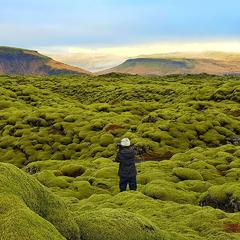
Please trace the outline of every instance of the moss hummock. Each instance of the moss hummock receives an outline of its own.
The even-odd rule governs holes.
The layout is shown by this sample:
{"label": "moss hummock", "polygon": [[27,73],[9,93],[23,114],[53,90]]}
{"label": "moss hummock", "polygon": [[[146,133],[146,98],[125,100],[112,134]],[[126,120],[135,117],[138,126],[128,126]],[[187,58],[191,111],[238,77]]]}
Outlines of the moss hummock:
{"label": "moss hummock", "polygon": [[[21,236],[28,236],[32,239],[43,239],[48,234],[53,235],[52,239],[64,239],[64,237],[68,239],[80,239],[80,234],[79,229],[71,213],[61,199],[52,193],[46,188],[41,185],[38,181],[24,173],[12,165],[4,163],[0,163],[0,172],[1,210],[0,214],[2,215],[1,220],[5,219],[1,225],[2,229],[1,236],[5,239],[13,239],[12,235],[15,231]],[[8,200],[15,199],[16,205],[11,201]],[[39,227],[38,223],[42,226],[42,231]],[[15,230],[14,229],[15,224],[17,224]],[[15,221],[17,217],[19,221]],[[35,232],[36,235],[31,236]]]}
{"label": "moss hummock", "polygon": [[100,240],[104,239],[113,240],[123,240],[121,239],[130,240],[138,239],[141,240],[159,240],[168,239],[165,237],[169,234],[162,232],[150,221],[141,216],[137,214],[134,214],[124,210],[107,208],[103,208],[103,209],[95,211],[88,211],[84,213],[79,215],[77,219],[79,226],[82,226],[82,238],[85,240]]}

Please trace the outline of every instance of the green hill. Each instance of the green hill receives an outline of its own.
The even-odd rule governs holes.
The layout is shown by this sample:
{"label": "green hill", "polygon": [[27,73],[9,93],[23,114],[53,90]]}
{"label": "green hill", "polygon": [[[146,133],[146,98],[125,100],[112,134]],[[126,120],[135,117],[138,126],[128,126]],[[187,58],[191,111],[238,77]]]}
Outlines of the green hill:
{"label": "green hill", "polygon": [[0,75],[8,74],[23,75],[45,75],[68,74],[89,74],[91,73],[80,68],[74,67],[55,61],[52,59],[39,53],[36,51],[17,48],[7,47],[0,47]]}
{"label": "green hill", "polygon": [[[26,239],[133,240],[138,239],[163,240],[235,240],[240,239],[239,169],[240,147],[240,114],[239,109],[240,93],[238,76],[213,76],[204,74],[198,75],[154,76],[150,77],[115,74],[110,74],[103,76],[37,76],[0,76],[0,222],[0,238],[5,240]],[[137,171],[138,191],[119,193],[117,172],[118,164],[114,161],[116,154],[116,145],[123,137],[129,137],[139,153],[137,160]]]}

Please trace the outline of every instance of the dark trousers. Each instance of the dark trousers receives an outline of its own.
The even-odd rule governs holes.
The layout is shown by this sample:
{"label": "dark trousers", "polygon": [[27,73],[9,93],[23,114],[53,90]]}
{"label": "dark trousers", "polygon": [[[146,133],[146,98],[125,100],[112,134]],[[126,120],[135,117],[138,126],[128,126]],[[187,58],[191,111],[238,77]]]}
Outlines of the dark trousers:
{"label": "dark trousers", "polygon": [[126,191],[127,185],[128,183],[129,185],[129,189],[132,190],[136,191],[137,189],[137,187],[136,176],[126,177],[121,177],[120,175],[119,188],[120,188],[120,192]]}

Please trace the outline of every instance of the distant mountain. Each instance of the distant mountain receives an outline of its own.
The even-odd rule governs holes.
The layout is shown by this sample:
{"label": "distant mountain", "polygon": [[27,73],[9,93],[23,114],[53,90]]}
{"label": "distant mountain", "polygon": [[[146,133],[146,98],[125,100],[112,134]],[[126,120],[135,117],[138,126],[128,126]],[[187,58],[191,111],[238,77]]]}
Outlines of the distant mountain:
{"label": "distant mountain", "polygon": [[113,72],[120,73],[136,74],[145,75],[157,75],[180,74],[197,74],[201,73],[216,74],[240,74],[240,54],[236,54],[216,52],[208,52],[204,53],[174,53],[166,54],[144,55],[137,58],[127,60],[123,63],[116,67],[100,72],[98,74],[105,74]]}
{"label": "distant mountain", "polygon": [[54,60],[37,52],[38,51],[8,47],[0,47],[0,75],[7,74],[33,75],[44,75],[67,74],[90,74],[90,72],[80,68],[67,65],[63,63]]}

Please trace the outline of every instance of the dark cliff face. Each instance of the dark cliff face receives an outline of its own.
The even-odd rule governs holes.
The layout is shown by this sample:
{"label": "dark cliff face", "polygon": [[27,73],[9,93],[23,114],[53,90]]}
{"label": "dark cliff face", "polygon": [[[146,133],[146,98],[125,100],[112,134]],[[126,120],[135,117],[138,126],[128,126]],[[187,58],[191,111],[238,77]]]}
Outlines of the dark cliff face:
{"label": "dark cliff face", "polygon": [[90,72],[80,68],[70,66],[56,61],[46,56],[40,54],[36,51],[27,50],[23,49],[19,49],[6,47],[0,47],[0,74],[9,74],[32,75],[44,75],[67,74],[90,74]]}
{"label": "dark cliff face", "polygon": [[47,61],[42,59],[35,56],[28,55],[18,56],[13,56],[9,55],[1,56],[0,54],[0,73],[11,74],[34,74],[34,73],[38,74],[42,74],[46,73],[47,74],[48,73],[42,70],[47,63]]}

